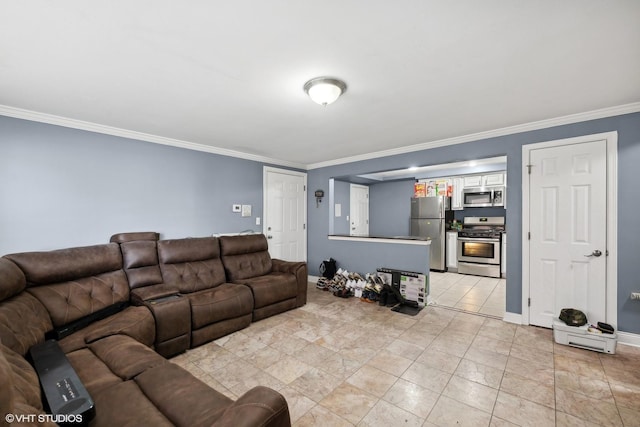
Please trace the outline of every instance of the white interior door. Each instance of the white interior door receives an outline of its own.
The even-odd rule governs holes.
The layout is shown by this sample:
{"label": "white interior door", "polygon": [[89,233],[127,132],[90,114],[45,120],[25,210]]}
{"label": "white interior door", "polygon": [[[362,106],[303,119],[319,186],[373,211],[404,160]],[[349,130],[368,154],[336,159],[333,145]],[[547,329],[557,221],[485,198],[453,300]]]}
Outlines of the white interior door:
{"label": "white interior door", "polygon": [[590,323],[606,319],[607,283],[606,265],[607,231],[607,140],[592,141],[531,150],[529,154],[529,219],[529,304],[529,324],[551,327],[553,318],[558,316],[562,308],[575,308],[585,312]]}
{"label": "white interior door", "polygon": [[367,236],[369,233],[369,188],[366,186],[354,184],[350,184],[350,235],[355,236]]}
{"label": "white interior door", "polygon": [[269,245],[269,252],[272,258],[276,258],[288,261],[306,261],[306,174],[298,172],[265,167],[264,172],[264,233],[267,237]]}

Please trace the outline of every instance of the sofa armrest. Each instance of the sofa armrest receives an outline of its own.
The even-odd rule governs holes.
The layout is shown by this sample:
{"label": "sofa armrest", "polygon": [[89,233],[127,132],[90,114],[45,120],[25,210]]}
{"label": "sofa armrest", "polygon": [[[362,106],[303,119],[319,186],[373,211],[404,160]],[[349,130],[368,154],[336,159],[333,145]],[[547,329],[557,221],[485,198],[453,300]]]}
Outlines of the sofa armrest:
{"label": "sofa armrest", "polygon": [[135,305],[144,305],[148,301],[175,295],[178,295],[180,292],[178,288],[172,285],[164,284],[159,284],[133,289],[130,293],[131,302]]}
{"label": "sofa armrest", "polygon": [[272,271],[277,272],[281,272],[290,273],[295,275],[297,270],[303,266],[307,266],[305,262],[295,262],[282,260],[273,258],[272,261]]}
{"label": "sofa armrest", "polygon": [[261,386],[257,386],[247,392],[227,408],[219,419],[213,424],[223,426],[248,427],[254,426],[275,427],[291,427],[290,415],[287,403],[281,394],[269,388]]}
{"label": "sofa armrest", "polygon": [[298,288],[296,306],[300,307],[306,304],[307,298],[308,274],[307,264],[304,262],[294,262],[277,259],[272,259],[272,271],[289,273],[293,274],[296,278]]}

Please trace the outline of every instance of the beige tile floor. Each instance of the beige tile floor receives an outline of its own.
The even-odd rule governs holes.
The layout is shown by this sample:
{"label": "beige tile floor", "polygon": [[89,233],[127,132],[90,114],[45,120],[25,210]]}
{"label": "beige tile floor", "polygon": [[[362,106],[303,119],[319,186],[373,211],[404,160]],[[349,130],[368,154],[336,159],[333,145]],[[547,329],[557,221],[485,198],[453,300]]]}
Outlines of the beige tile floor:
{"label": "beige tile floor", "polygon": [[310,284],[307,305],[255,323],[243,330],[187,352],[172,359],[205,382],[234,399],[256,385],[262,384],[280,391],[288,400],[293,426],[555,426],[640,426],[640,348],[618,345],[617,355],[607,355],[554,344],[551,330],[506,323],[494,318],[438,307],[427,307],[414,317],[393,312],[389,309],[355,299],[341,299],[319,290]]}
{"label": "beige tile floor", "polygon": [[506,280],[502,279],[460,274],[448,272],[442,273],[431,271],[430,276],[430,296],[439,306],[450,307],[465,311],[503,318],[505,313],[505,296]]}

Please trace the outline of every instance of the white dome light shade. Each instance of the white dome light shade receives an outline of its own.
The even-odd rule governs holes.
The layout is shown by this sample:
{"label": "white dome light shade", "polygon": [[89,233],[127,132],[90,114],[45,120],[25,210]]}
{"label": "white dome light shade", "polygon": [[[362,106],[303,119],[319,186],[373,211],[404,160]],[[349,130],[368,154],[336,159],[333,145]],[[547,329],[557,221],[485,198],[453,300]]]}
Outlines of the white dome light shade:
{"label": "white dome light shade", "polygon": [[337,79],[326,77],[318,77],[320,78],[315,78],[307,82],[304,86],[305,91],[313,101],[321,105],[325,106],[336,101],[340,95],[346,91],[346,84],[343,82]]}

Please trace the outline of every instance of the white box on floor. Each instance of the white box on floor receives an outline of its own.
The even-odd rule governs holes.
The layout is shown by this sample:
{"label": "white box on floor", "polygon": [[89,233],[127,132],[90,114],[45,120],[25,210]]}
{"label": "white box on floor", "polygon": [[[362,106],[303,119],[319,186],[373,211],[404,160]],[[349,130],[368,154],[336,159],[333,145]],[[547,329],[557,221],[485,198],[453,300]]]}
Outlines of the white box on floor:
{"label": "white box on floor", "polygon": [[617,334],[592,333],[588,331],[588,325],[584,325],[579,327],[569,326],[556,317],[553,322],[553,327],[554,339],[556,343],[606,353],[611,354],[615,354],[617,341]]}

